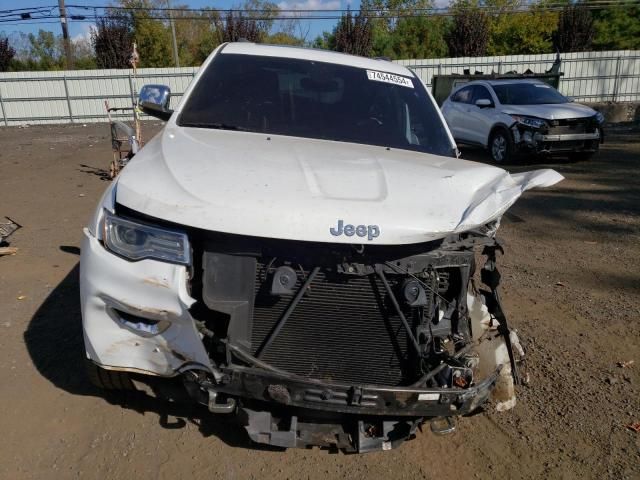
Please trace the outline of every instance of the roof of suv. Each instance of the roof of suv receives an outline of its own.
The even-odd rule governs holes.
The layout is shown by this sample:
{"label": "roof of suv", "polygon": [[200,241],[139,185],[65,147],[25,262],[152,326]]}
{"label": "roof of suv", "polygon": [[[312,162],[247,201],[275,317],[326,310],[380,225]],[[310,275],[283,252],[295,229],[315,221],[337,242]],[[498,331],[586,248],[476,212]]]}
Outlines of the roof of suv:
{"label": "roof of suv", "polygon": [[516,84],[528,83],[531,84],[540,84],[545,83],[539,80],[531,78],[532,79],[523,78],[521,79],[515,78],[513,79],[505,79],[487,80],[487,84],[488,83],[492,85]]}
{"label": "roof of suv", "polygon": [[404,66],[384,60],[373,59],[341,53],[322,50],[299,47],[259,44],[244,42],[235,42],[226,44],[220,52],[222,54],[239,54],[281,57],[316,61],[356,67],[366,69],[377,70],[407,76],[414,77],[413,73]]}

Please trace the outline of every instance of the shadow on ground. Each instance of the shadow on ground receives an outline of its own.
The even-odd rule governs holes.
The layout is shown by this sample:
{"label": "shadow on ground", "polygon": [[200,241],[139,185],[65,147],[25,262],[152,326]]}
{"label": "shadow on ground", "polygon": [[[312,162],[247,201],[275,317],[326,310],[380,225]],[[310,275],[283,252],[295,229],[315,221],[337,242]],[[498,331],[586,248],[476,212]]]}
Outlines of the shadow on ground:
{"label": "shadow on ground", "polygon": [[[505,216],[507,222],[517,218],[525,219],[525,222],[533,222],[539,219],[547,219],[565,224],[578,224],[586,236],[594,231],[614,235],[639,234],[634,224],[619,222],[616,216],[622,214],[635,216],[640,215],[640,178],[637,174],[640,163],[640,159],[629,146],[640,142],[637,132],[612,134],[602,151],[587,161],[572,161],[565,157],[530,157],[502,167],[513,173],[544,168],[553,168],[568,179],[548,189],[537,189],[528,193],[515,204]],[[472,148],[463,150],[463,158],[484,163],[491,163],[490,157],[484,150]],[[576,181],[581,182],[582,188],[574,187]]]}
{"label": "shadow on ground", "polygon": [[[151,396],[143,392],[111,392],[98,389],[90,383],[84,369],[85,361],[79,297],[79,265],[77,264],[50,294],[34,314],[24,335],[24,340],[30,356],[39,373],[57,387],[73,395],[90,396],[101,398],[112,404],[143,414],[152,413],[157,415],[159,425],[167,429],[182,429],[189,423],[196,425],[203,436],[216,436],[230,446],[262,450],[273,450],[275,449],[251,442],[244,429],[233,417],[215,416],[203,407],[192,402],[185,394],[182,398],[174,393],[184,391],[178,381],[160,380],[150,383],[151,390],[158,396]],[[171,399],[164,392],[172,392]]]}

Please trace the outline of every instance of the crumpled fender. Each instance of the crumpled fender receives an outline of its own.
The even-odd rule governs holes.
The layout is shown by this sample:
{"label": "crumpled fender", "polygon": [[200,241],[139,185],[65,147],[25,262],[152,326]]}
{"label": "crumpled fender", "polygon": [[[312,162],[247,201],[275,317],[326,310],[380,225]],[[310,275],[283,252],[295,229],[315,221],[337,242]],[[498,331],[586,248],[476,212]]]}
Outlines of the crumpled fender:
{"label": "crumpled fender", "polygon": [[505,175],[479,188],[469,203],[456,227],[455,232],[463,232],[475,228],[479,225],[488,223],[500,217],[527,190],[538,187],[550,187],[565,178],[553,169],[541,169],[532,171],[514,174],[505,173]]}

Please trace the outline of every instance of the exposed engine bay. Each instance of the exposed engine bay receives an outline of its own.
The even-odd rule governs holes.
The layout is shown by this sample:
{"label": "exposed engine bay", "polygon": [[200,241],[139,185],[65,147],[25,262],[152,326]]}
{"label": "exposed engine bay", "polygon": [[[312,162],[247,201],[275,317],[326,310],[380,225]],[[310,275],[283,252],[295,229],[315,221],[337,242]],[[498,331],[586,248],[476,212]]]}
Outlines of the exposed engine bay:
{"label": "exposed engine bay", "polygon": [[[191,310],[215,371],[214,375],[195,369],[184,374],[188,392],[216,413],[239,411],[252,440],[284,447],[324,446],[359,452],[392,448],[411,435],[427,419],[438,419],[431,427],[437,432],[449,431],[453,425],[449,417],[474,412],[498,389],[498,409],[511,408],[515,401],[513,385],[518,382],[518,362],[525,355],[514,332],[510,332],[497,292],[500,276],[496,266],[496,254],[503,250],[493,237],[497,223],[480,232],[460,234],[438,241],[400,247],[325,244],[264,239],[207,233],[192,235],[195,252],[191,295],[198,300]],[[484,263],[475,277],[477,253]]]}

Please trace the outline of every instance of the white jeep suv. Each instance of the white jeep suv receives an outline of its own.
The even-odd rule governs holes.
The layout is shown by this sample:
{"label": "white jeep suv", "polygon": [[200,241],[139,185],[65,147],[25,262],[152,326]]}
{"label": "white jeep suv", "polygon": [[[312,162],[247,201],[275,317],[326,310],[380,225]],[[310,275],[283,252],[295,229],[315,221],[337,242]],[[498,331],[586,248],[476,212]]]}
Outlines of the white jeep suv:
{"label": "white jeep suv", "polygon": [[[168,109],[169,89],[158,85],[145,86],[140,96],[143,110],[167,121],[165,128],[136,154],[106,191],[83,235],[80,275],[83,326],[88,370],[95,385],[112,389],[130,388],[156,377],[181,379],[189,396],[216,414],[236,415],[254,441],[285,447],[323,446],[361,452],[391,449],[413,434],[424,420],[472,413],[491,396],[501,410],[514,406],[518,359],[523,354],[514,331],[510,331],[499,300],[496,255],[503,251],[495,236],[501,215],[529,188],[552,185],[563,178],[551,169],[512,175],[500,168],[457,159],[454,141],[432,97],[415,73],[398,64],[323,51],[232,42],[218,47],[205,62],[175,111]],[[474,269],[481,254],[487,259],[477,266],[486,289],[473,288]]]}

